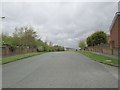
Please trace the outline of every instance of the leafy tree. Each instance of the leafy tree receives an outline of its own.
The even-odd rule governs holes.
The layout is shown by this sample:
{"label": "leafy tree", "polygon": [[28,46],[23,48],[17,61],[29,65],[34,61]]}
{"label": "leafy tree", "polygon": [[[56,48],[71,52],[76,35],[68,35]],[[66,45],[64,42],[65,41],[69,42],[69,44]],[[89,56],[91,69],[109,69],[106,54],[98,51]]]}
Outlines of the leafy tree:
{"label": "leafy tree", "polygon": [[82,50],[83,49],[86,47],[86,44],[84,40],[83,40],[79,42],[79,46]]}
{"label": "leafy tree", "polygon": [[4,34],[2,33],[1,39],[2,37],[1,43],[1,47],[2,45],[6,45],[10,46],[10,48],[12,51],[15,50],[16,46],[14,40],[14,38],[13,37],[6,34]]}
{"label": "leafy tree", "polygon": [[11,36],[6,35],[8,34],[3,34],[2,32],[2,45],[5,44],[12,46],[14,45],[14,38]]}
{"label": "leafy tree", "polygon": [[35,41],[37,36],[37,34],[33,29],[31,26],[23,26],[25,27],[16,28],[14,34],[13,32],[13,36],[15,39],[16,44],[19,45],[33,46],[34,46]]}
{"label": "leafy tree", "polygon": [[54,47],[54,51],[64,51],[64,47],[56,45]]}
{"label": "leafy tree", "polygon": [[32,47],[36,47],[37,49],[37,51],[64,51],[64,47],[60,46],[56,45],[58,46],[52,46],[52,42],[51,41],[49,45],[47,42],[43,42],[40,38],[38,40],[37,36],[37,32],[36,32],[33,30],[35,29],[30,26],[24,26],[22,27],[17,27],[16,26],[15,31],[12,36],[10,36],[6,34],[2,34],[2,35],[1,39],[2,37],[2,42],[0,43],[1,45],[6,44],[10,46],[11,46],[12,49],[14,49],[18,46],[24,46],[28,47],[26,46]]}
{"label": "leafy tree", "polygon": [[94,33],[86,39],[87,45],[89,46],[93,46],[103,43],[103,44],[107,43],[107,36],[105,32],[103,31],[98,31]]}

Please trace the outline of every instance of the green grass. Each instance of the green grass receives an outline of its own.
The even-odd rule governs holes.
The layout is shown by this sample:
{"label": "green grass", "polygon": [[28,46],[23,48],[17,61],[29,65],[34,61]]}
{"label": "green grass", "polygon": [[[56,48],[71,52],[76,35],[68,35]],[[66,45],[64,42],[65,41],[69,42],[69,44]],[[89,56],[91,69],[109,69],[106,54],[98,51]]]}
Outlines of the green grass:
{"label": "green grass", "polygon": [[[107,64],[115,65],[119,65],[120,63],[120,59],[117,59],[105,56],[96,54],[88,51],[86,51],[80,50],[82,51],[77,51],[79,52],[88,57],[89,57],[94,60]],[[105,61],[107,60],[111,60],[111,62]],[[119,61],[119,62],[118,63],[118,61]]]}
{"label": "green grass", "polygon": [[30,57],[37,55],[39,55],[44,53],[46,52],[35,52],[33,53],[23,54],[9,57],[5,58],[4,57],[1,61],[0,59],[0,64],[4,64],[9,63],[14,61],[19,60]]}

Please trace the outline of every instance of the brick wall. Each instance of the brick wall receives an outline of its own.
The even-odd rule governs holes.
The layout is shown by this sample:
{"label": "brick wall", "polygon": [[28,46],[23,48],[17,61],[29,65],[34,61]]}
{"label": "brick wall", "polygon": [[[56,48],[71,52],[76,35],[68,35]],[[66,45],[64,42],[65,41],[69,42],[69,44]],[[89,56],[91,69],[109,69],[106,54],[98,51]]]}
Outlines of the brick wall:
{"label": "brick wall", "polygon": [[9,46],[4,46],[0,47],[0,48],[2,51],[0,54],[2,57],[6,57],[16,55],[28,53],[36,52],[38,50],[36,48],[32,47],[29,48],[25,47],[16,47],[16,49],[12,51]]}
{"label": "brick wall", "polygon": [[110,48],[110,45],[108,44],[104,44],[95,46],[87,47],[86,50],[95,52],[99,52],[107,54],[120,56],[120,48],[117,48],[113,47],[115,48]]}
{"label": "brick wall", "polygon": [[119,41],[120,37],[120,15],[118,14],[116,14],[115,19],[114,17],[113,21],[110,31],[110,41],[111,47],[118,47],[116,48],[120,47],[120,39]]}

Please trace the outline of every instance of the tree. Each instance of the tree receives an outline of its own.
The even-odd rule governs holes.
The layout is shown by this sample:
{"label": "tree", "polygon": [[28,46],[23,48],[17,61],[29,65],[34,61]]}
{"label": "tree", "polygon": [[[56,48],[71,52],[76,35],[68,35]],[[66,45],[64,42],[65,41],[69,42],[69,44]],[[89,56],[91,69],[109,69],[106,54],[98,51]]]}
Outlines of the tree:
{"label": "tree", "polygon": [[79,46],[82,50],[83,49],[86,47],[86,44],[84,40],[83,40],[79,42]]}
{"label": "tree", "polygon": [[13,52],[14,51],[16,47],[14,40],[14,38],[13,37],[6,34],[2,33],[1,39],[2,38],[1,42],[1,46],[4,45],[8,45],[9,46],[9,50],[10,48]]}
{"label": "tree", "polygon": [[23,48],[24,50],[24,48],[28,48],[28,46],[30,47],[34,47],[38,50],[36,51],[64,51],[64,47],[60,46],[53,46],[51,41],[49,45],[48,42],[45,42],[39,38],[37,38],[37,32],[36,32],[33,30],[35,29],[30,26],[24,26],[22,27],[17,27],[16,26],[15,31],[12,36],[8,36],[10,35],[4,34],[0,35],[0,41],[1,39],[0,45],[4,45],[6,44],[8,45],[13,49],[11,50],[16,49],[17,45],[19,48],[19,46]]}
{"label": "tree", "polygon": [[15,39],[16,44],[19,45],[33,46],[35,45],[35,41],[36,41],[37,34],[31,26],[23,26],[25,27],[16,28],[14,34],[13,32],[13,36]]}
{"label": "tree", "polygon": [[5,44],[12,46],[14,46],[14,38],[13,37],[6,34],[2,33],[2,45]]}
{"label": "tree", "polygon": [[103,44],[107,43],[107,36],[105,32],[103,31],[98,31],[94,33],[86,39],[87,45],[89,46],[93,46],[103,43]]}

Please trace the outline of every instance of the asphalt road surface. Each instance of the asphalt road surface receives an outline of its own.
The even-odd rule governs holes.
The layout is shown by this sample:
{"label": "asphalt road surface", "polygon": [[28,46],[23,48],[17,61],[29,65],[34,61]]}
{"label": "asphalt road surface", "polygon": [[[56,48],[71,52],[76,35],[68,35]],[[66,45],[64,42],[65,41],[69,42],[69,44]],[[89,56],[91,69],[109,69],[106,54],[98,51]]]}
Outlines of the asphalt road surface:
{"label": "asphalt road surface", "polygon": [[73,52],[49,52],[51,53],[46,53],[44,54],[32,57],[6,64],[2,66],[2,84],[3,88],[117,88],[118,86],[118,68],[116,67],[105,65],[97,62],[79,53]]}

